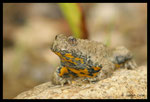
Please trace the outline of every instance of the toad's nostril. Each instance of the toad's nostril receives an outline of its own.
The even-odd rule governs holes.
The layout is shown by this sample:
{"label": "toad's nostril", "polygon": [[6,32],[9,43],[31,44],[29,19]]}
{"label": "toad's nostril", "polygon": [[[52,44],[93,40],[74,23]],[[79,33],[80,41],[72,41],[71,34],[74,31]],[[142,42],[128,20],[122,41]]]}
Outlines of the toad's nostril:
{"label": "toad's nostril", "polygon": [[55,40],[57,40],[58,36],[57,34],[55,37]]}

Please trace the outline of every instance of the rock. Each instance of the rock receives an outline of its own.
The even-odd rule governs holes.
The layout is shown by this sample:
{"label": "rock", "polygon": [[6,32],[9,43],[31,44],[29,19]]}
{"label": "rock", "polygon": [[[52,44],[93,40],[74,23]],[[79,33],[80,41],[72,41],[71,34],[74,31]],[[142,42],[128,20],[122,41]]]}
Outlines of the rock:
{"label": "rock", "polygon": [[135,70],[119,69],[114,72],[112,76],[106,79],[100,81],[94,84],[93,83],[89,84],[88,83],[84,83],[80,85],[73,84],[71,85],[67,85],[69,84],[62,86],[58,85],[54,85],[50,82],[47,82],[43,84],[39,85],[28,91],[22,93],[15,97],[14,99],[147,99],[147,68],[146,66],[143,66],[139,67]]}

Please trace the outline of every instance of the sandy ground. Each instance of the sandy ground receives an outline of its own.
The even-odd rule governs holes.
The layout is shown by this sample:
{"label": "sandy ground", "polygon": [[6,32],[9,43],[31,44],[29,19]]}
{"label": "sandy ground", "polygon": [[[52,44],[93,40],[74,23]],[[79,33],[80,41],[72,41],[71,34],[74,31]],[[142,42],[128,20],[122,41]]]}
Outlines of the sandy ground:
{"label": "sandy ground", "polygon": [[87,84],[87,83],[79,85],[75,84],[69,85],[59,86],[61,85],[52,85],[52,83],[51,82],[47,82],[37,86],[30,90],[22,93],[15,97],[15,99],[147,99],[147,67],[145,66],[141,66],[134,70],[120,69],[114,72],[112,76],[111,77],[100,81],[94,84]]}

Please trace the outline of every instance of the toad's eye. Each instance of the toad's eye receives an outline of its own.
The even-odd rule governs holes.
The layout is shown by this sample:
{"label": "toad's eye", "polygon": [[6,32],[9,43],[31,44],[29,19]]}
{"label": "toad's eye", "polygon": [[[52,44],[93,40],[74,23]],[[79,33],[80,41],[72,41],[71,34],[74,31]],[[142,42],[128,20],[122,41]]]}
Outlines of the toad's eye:
{"label": "toad's eye", "polygon": [[77,39],[72,36],[68,37],[68,41],[70,45],[71,43],[72,46],[76,46],[77,44]]}

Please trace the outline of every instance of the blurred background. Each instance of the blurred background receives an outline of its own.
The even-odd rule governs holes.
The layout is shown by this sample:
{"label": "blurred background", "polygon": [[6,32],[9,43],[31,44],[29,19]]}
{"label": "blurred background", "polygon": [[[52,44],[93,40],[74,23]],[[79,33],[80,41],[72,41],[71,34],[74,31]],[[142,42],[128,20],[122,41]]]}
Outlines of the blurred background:
{"label": "blurred background", "polygon": [[[64,34],[69,35],[74,34],[79,37],[102,42],[112,47],[123,45],[133,52],[136,61],[139,66],[143,65],[147,65],[147,3],[81,3],[76,5],[81,9],[75,13],[74,10],[70,9],[74,14],[69,13],[65,14],[68,9],[67,7],[65,10],[61,4],[53,3],[4,3],[3,6],[3,98],[8,99],[14,98],[17,95],[22,92],[30,89],[37,85],[51,80],[51,76],[57,66],[60,64],[59,59],[50,49],[50,45],[54,39],[57,34]],[[74,17],[78,16],[77,12],[83,18],[79,23],[83,26],[78,28],[82,31],[81,36],[76,35],[76,31],[72,29],[79,27],[69,25],[70,20],[68,20],[66,15],[70,15]],[[68,7],[72,8],[71,3]],[[78,34],[81,32],[79,30]]]}

